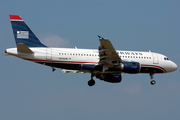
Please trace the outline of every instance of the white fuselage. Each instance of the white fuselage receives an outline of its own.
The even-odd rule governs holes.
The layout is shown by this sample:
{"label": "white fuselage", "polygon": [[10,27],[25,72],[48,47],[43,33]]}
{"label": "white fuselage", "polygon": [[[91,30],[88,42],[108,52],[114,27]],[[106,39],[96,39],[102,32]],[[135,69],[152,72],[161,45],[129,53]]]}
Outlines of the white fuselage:
{"label": "white fuselage", "polygon": [[[98,65],[99,59],[99,54],[98,50],[93,49],[89,49],[63,48],[54,48],[36,47],[31,47],[30,49],[35,53],[33,54],[29,54],[19,53],[17,52],[17,48],[14,48],[6,49],[6,53],[23,59],[31,61],[50,66],[64,69],[75,70],[80,70],[80,68],[76,66],[79,65],[83,65],[81,64],[90,65]],[[123,51],[117,50],[117,52],[122,60],[122,61],[131,62],[139,62],[141,66],[141,70],[142,69],[140,73],[149,73],[148,70],[152,68],[155,68],[155,73],[166,73],[174,71],[177,69],[177,65],[165,56],[161,54],[152,52],[128,51]],[[88,72],[90,71],[85,71]]]}

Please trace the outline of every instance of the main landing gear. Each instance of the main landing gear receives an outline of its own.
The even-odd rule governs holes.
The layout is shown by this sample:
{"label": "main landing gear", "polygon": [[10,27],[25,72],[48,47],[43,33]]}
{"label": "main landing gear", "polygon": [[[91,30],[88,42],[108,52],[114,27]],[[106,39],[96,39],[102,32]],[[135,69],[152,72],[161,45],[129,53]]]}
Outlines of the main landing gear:
{"label": "main landing gear", "polygon": [[93,78],[94,77],[92,73],[91,74],[91,80],[88,81],[88,85],[91,86],[95,85],[95,82]]}
{"label": "main landing gear", "polygon": [[88,85],[91,86],[93,86],[95,83],[96,82],[92,79],[88,81]]}
{"label": "main landing gear", "polygon": [[151,82],[151,85],[153,85],[157,82],[154,80],[153,81],[154,76],[153,78],[154,73],[150,73],[151,80],[150,84]]}
{"label": "main landing gear", "polygon": [[[88,85],[91,86],[95,85],[95,80],[93,78],[94,76],[91,72],[91,78],[88,82]],[[151,80],[150,84],[151,82],[151,85],[153,85],[157,82],[156,81],[152,79],[154,78],[154,73],[150,73]]]}

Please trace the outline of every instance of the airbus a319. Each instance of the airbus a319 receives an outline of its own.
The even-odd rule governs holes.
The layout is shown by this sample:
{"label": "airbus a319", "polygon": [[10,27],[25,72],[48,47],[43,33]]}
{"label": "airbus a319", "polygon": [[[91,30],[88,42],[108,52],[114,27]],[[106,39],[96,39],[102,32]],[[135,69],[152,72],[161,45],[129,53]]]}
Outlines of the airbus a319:
{"label": "airbus a319", "polygon": [[23,20],[19,15],[9,15],[17,47],[15,48],[10,48],[5,50],[5,53],[19,58],[52,67],[53,71],[57,68],[61,69],[65,73],[72,72],[77,73],[81,72],[82,73],[90,73],[91,77],[87,84],[92,87],[95,83],[94,77],[107,82],[114,83],[120,83],[122,80],[122,73],[136,74],[141,73],[146,73],[150,75],[151,81],[150,83],[153,85],[156,83],[153,79],[154,74],[174,72],[178,68],[177,65],[164,55],[157,53],[149,51],[150,52],[133,51],[129,51],[115,50],[112,44],[108,39],[104,39],[103,37],[99,36],[100,45],[98,49],[89,49],[67,48],[60,48],[48,47],[40,42],[40,41],[26,24]]}

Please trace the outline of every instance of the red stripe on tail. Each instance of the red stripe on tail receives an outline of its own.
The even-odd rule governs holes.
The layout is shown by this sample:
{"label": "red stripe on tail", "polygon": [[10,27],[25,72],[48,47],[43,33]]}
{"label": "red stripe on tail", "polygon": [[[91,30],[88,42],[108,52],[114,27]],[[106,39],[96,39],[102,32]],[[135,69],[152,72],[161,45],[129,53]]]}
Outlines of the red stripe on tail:
{"label": "red stripe on tail", "polygon": [[10,15],[9,14],[10,20],[22,20],[20,21],[24,20],[18,15]]}

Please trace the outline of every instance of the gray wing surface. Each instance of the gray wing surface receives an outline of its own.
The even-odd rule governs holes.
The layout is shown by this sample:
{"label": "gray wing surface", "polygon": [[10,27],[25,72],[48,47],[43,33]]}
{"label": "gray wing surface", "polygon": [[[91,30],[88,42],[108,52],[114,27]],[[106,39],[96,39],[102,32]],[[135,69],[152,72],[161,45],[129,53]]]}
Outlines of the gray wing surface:
{"label": "gray wing surface", "polygon": [[100,40],[100,45],[98,51],[99,49],[99,63],[97,64],[101,65],[105,65],[109,67],[113,67],[115,65],[119,65],[122,61],[122,60],[119,56],[112,44],[108,39],[105,39],[99,36],[98,36]]}

